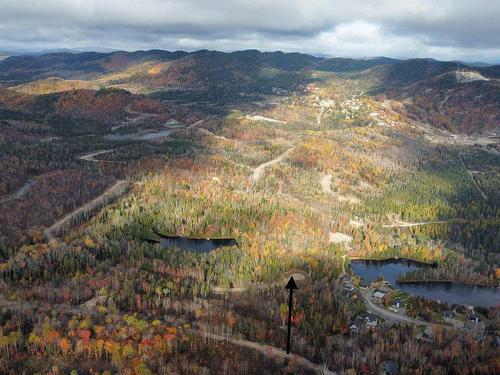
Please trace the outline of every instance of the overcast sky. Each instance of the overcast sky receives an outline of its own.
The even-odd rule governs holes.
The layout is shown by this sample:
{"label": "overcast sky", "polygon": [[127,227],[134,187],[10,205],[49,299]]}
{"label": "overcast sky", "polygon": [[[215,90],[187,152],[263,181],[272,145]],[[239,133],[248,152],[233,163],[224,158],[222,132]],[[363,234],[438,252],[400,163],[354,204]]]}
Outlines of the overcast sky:
{"label": "overcast sky", "polygon": [[102,50],[113,49],[132,50],[157,48],[171,50],[215,49],[225,51],[248,49],[293,51],[334,56],[366,57],[371,56],[410,57],[431,57],[447,60],[486,61],[500,62],[500,0],[193,0],[0,0],[0,51],[37,51],[64,48],[82,50]]}

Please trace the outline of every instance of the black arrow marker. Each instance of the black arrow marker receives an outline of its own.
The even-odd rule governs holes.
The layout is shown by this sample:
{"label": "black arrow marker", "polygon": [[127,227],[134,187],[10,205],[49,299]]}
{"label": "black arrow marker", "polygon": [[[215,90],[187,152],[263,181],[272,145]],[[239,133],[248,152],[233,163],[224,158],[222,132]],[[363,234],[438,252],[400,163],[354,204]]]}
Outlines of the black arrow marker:
{"label": "black arrow marker", "polygon": [[290,278],[285,288],[290,290],[289,291],[289,300],[288,321],[288,325],[287,340],[286,353],[289,354],[290,352],[291,332],[291,328],[292,306],[292,300],[293,290],[298,288],[293,277],[290,277]]}

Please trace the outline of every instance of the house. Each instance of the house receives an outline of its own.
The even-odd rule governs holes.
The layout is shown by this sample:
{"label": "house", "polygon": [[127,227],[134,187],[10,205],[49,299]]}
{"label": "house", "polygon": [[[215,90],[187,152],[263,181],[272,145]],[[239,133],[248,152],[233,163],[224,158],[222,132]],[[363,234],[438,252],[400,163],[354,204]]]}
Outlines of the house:
{"label": "house", "polygon": [[378,286],[377,291],[378,291],[382,293],[388,294],[391,290],[387,285],[383,285],[379,287]]}
{"label": "house", "polygon": [[354,323],[350,325],[349,329],[350,333],[354,335],[358,334],[360,330],[359,326],[355,323]]}
{"label": "house", "polygon": [[354,319],[351,324],[349,328],[351,332],[355,333],[359,332],[362,327],[367,327],[371,328],[373,327],[377,327],[378,323],[378,317],[374,314],[372,312],[368,312],[363,314],[362,314]]}
{"label": "house", "polygon": [[473,314],[468,317],[468,320],[475,323],[479,323],[481,320],[481,319],[478,315],[474,314]]}
{"label": "house", "polygon": [[381,373],[385,375],[397,375],[398,373],[398,366],[396,362],[392,361],[386,361],[382,363],[381,368]]}
{"label": "house", "polygon": [[500,347],[500,336],[496,335],[493,335],[492,338],[492,346],[495,348]]}
{"label": "house", "polygon": [[396,299],[392,301],[392,306],[396,308],[401,308],[406,307],[406,303],[400,299]]}
{"label": "house", "polygon": [[344,284],[345,283],[351,283],[352,281],[352,276],[351,276],[347,274],[343,275],[342,275],[340,279],[340,282]]}
{"label": "house", "polygon": [[422,334],[423,337],[427,339],[432,339],[433,337],[433,331],[432,326],[427,326]]}
{"label": "house", "polygon": [[348,291],[354,291],[355,289],[355,288],[351,283],[347,283],[344,285],[344,289]]}
{"label": "house", "polygon": [[385,296],[386,294],[379,291],[376,291],[373,295],[374,299],[378,301],[382,301],[382,300]]}
{"label": "house", "polygon": [[422,333],[417,335],[416,338],[418,340],[428,342],[432,342],[433,340],[433,331],[431,326],[429,326],[425,328],[425,329]]}
{"label": "house", "polygon": [[364,316],[365,325],[368,327],[377,327],[378,323],[378,317],[374,314],[370,312]]}
{"label": "house", "polygon": [[456,318],[456,314],[452,311],[443,311],[442,313],[444,321],[445,320],[454,320]]}

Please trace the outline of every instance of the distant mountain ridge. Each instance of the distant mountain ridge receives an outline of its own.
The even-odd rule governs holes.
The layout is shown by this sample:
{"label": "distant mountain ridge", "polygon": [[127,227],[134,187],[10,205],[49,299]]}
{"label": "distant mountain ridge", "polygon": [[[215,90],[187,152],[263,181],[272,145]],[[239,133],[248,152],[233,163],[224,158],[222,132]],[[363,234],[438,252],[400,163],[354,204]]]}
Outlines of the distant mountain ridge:
{"label": "distant mountain ridge", "polygon": [[20,93],[36,95],[85,89],[96,90],[106,87],[123,89],[136,94],[153,94],[157,98],[171,99],[183,91],[205,92],[205,97],[236,97],[242,94],[272,94],[293,91],[330,74],[341,75],[367,82],[372,95],[380,94],[403,103],[409,114],[421,120],[454,131],[485,131],[498,127],[500,122],[500,86],[500,65],[476,66],[472,67],[461,62],[447,62],[426,58],[400,60],[383,57],[360,59],[319,57],[301,53],[263,52],[256,50],[245,50],[228,53],[216,51],[202,50],[192,52],[178,51],[149,50],[132,52],[119,51],[106,53],[90,52],[75,53],[61,52],[40,55],[12,56],[0,61],[0,84]]}
{"label": "distant mountain ridge", "polygon": [[397,60],[382,57],[367,59],[335,58],[318,57],[302,53],[266,52],[261,52],[257,50],[247,50],[228,53],[215,51],[203,50],[192,52],[176,51],[150,50],[146,51],[127,52],[121,51],[107,53],[91,52],[74,53],[68,52],[60,52],[41,55],[31,55],[11,56],[0,62],[0,82],[7,84],[18,84],[51,77],[57,77],[65,79],[82,79],[87,80],[94,79],[100,75],[112,73],[145,63],[160,63],[175,62],[171,65],[195,65],[204,64],[213,68],[218,63],[220,67],[230,68],[234,67],[247,73],[255,73],[255,69],[261,68],[276,69],[288,72],[319,70],[334,72],[348,72],[368,69],[378,65],[395,63]]}

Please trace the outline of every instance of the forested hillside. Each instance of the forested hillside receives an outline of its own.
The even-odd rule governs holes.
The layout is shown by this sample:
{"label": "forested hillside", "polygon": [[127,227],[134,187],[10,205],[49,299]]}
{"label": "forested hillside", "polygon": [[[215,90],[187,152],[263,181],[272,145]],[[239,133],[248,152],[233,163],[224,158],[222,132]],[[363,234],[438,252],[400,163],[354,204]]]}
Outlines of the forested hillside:
{"label": "forested hillside", "polygon": [[[12,57],[0,62],[0,207],[0,372],[58,374],[267,374],[375,374],[391,363],[403,374],[499,374],[500,310],[495,301],[500,280],[500,145],[492,131],[498,128],[498,83],[494,68],[476,68],[433,60],[327,59],[301,54],[199,51],[190,53],[156,51],[93,53]],[[366,259],[395,267],[412,263],[412,271],[390,282],[377,272],[372,283],[354,271],[354,262]],[[476,294],[489,293],[491,300],[464,304],[404,291],[402,283],[424,292],[438,288],[446,299],[457,286]],[[292,275],[297,283],[292,316],[292,356],[285,354],[288,294],[284,287]]]}

